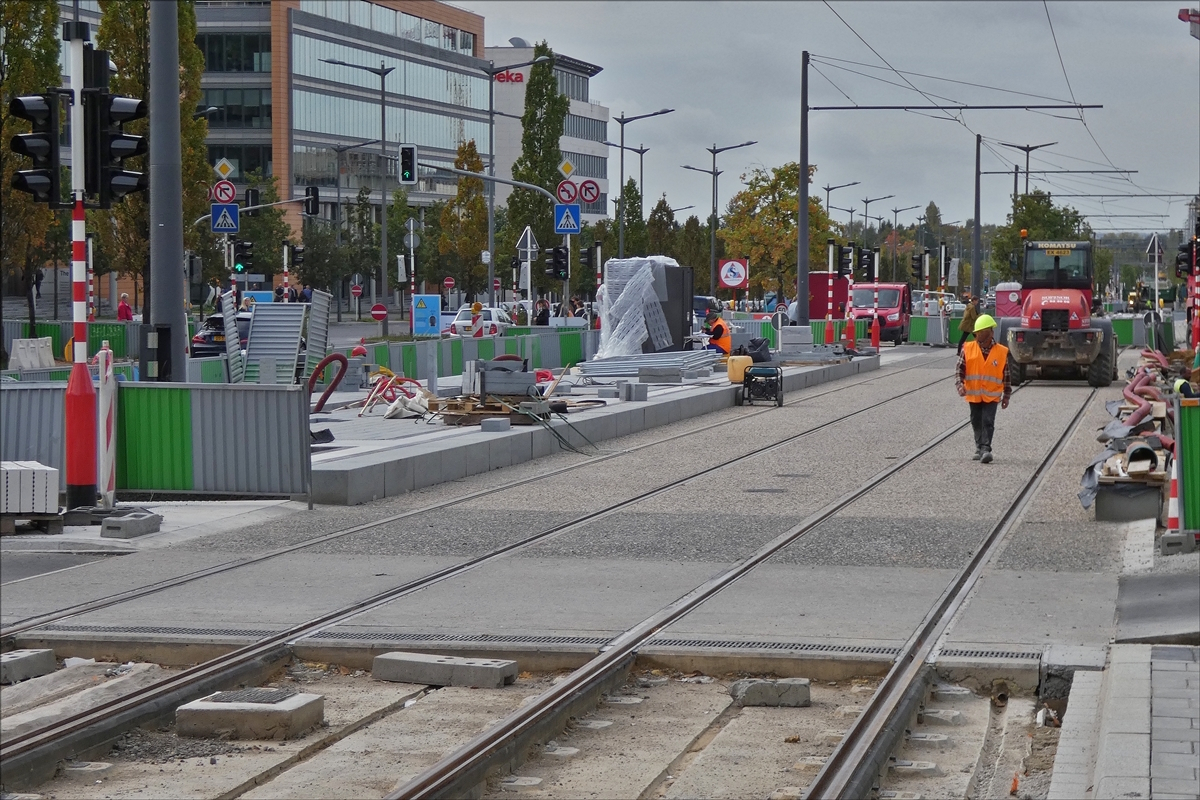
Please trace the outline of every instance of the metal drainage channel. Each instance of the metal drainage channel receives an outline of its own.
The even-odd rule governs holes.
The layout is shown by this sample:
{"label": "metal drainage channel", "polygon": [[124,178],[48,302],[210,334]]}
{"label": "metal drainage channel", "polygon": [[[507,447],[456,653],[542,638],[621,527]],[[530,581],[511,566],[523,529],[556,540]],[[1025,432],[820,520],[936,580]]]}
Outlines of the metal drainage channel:
{"label": "metal drainage channel", "polygon": [[[557,734],[572,716],[593,705],[598,694],[620,685],[639,648],[650,643],[659,631],[681,618],[846,507],[922,457],[970,423],[966,420],[946,430],[921,448],[829,504],[763,546],[752,555],[663,608],[614,639],[596,657],[539,696],[389,794],[387,800],[467,796],[501,763],[519,764],[521,754],[538,736]],[[917,633],[906,644],[866,710],[820,773],[830,773],[840,752],[847,785],[868,762],[872,767],[864,781],[860,779],[848,792],[831,784],[811,784],[806,797],[866,797],[877,776],[877,768],[892,750],[896,741],[881,741],[882,721],[864,753],[852,745],[864,736],[852,737],[856,729],[864,729],[872,708],[884,711],[883,720],[889,718],[907,692],[915,694],[908,702],[918,702],[917,678],[924,676],[924,656],[942,633],[1006,532],[1041,482],[1042,477],[1070,437],[1096,393],[1093,389],[1052,449],[971,560],[926,617]],[[924,655],[914,661],[918,648]]]}
{"label": "metal drainage channel", "polygon": [[[17,621],[0,629],[0,641],[7,650],[14,646],[13,637],[46,625],[156,593],[208,577],[262,562],[336,539],[423,514],[443,509],[523,486],[534,482],[700,433],[709,433],[712,429],[739,422],[775,410],[766,408],[713,424],[705,428],[683,432],[536,475],[458,497],[323,535],[256,556],[226,562],[143,586]],[[859,386],[879,378],[874,377],[789,401],[785,406],[796,405]],[[890,377],[915,369],[927,368],[938,360],[897,370],[881,377]],[[935,381],[890,399],[896,399],[932,385]]]}
{"label": "metal drainage channel", "polygon": [[[177,706],[288,657],[292,644],[356,616],[530,546],[552,538],[717,471],[780,448],[802,438],[950,379],[946,376],[797,433],[768,446],[696,472],[603,509],[576,518],[549,529],[353,603],[220,656],[101,705],[14,738],[0,746],[0,764],[8,775],[46,769],[61,759],[107,741],[121,731],[164,713],[167,708]],[[964,427],[966,421],[955,426],[937,441]],[[358,530],[373,527],[375,523],[349,529]],[[890,475],[899,465],[882,474]]]}

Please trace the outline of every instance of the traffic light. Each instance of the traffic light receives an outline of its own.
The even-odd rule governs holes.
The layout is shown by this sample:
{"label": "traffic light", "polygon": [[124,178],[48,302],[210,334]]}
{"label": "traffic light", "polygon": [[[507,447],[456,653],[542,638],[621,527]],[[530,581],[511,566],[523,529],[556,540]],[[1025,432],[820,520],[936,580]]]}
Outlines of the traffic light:
{"label": "traffic light", "polygon": [[257,188],[248,188],[245,190],[244,205],[244,209],[241,213],[247,217],[255,215],[257,212],[249,209],[260,204],[260,190]]}
{"label": "traffic light", "polygon": [[292,268],[298,267],[303,264],[305,247],[304,245],[290,245],[290,251],[289,262]]}
{"label": "traffic light", "polygon": [[868,282],[872,280],[873,264],[874,254],[870,249],[862,248],[858,255],[858,262],[863,274],[863,280]]}
{"label": "traffic light", "polygon": [[242,240],[236,240],[234,244],[234,270],[238,273],[245,273],[253,267],[253,242]]}
{"label": "traffic light", "polygon": [[596,244],[585,247],[581,247],[580,251],[579,260],[581,268],[591,271],[595,265],[595,252]]}
{"label": "traffic light", "polygon": [[85,94],[85,104],[95,103],[96,114],[85,114],[85,120],[95,128],[85,132],[85,170],[87,191],[98,196],[98,208],[111,208],[113,200],[120,200],[128,194],[148,190],[149,183],[147,174],[124,169],[124,160],[149,152],[147,137],[124,133],[124,125],[148,116],[148,104],[141,99],[100,92],[95,94]]}
{"label": "traffic light", "polygon": [[320,212],[320,196],[319,187],[315,186],[307,186],[305,192],[304,214],[311,216],[318,216]]}
{"label": "traffic light", "polygon": [[851,274],[853,269],[855,254],[855,247],[846,245],[848,246],[841,246],[839,252],[838,273],[839,277],[845,277]]}
{"label": "traffic light", "polygon": [[550,262],[551,266],[545,270],[545,274],[561,281],[569,280],[569,270],[568,253],[566,247],[558,246],[552,249],[547,255]]}
{"label": "traffic light", "polygon": [[1179,245],[1175,265],[1175,271],[1177,278],[1185,279],[1190,276],[1197,261],[1197,253],[1198,243],[1195,237]]}
{"label": "traffic light", "polygon": [[922,257],[918,254],[914,253],[911,257],[911,268],[915,284],[922,282]]}
{"label": "traffic light", "polygon": [[58,207],[60,200],[59,101],[55,93],[36,96],[21,96],[13,98],[8,106],[11,115],[29,121],[32,125],[32,133],[15,135],[10,142],[11,152],[32,158],[32,169],[15,171],[12,178],[12,188],[31,194],[36,202],[47,203],[52,207]]}
{"label": "traffic light", "polygon": [[410,144],[401,144],[399,147],[399,169],[398,182],[402,185],[415,185],[417,182],[417,149],[416,145]]}

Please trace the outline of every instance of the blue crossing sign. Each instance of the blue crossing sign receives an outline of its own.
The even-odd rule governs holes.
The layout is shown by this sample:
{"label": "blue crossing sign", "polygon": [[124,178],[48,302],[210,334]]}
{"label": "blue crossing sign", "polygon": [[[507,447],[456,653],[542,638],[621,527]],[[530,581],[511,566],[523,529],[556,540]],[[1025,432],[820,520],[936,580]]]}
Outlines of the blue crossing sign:
{"label": "blue crossing sign", "polygon": [[213,203],[210,207],[210,221],[212,233],[234,234],[238,233],[240,228],[239,219],[239,206],[235,203]]}
{"label": "blue crossing sign", "polygon": [[555,234],[577,234],[581,232],[580,213],[581,208],[579,204],[561,204],[554,205]]}

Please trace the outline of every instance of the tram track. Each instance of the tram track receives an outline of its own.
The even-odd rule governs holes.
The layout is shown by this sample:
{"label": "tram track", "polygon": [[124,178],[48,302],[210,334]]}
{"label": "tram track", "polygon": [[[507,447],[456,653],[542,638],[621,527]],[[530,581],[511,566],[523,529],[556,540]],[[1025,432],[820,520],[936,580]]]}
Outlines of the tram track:
{"label": "tram track", "polygon": [[[681,618],[880,485],[933,450],[969,424],[965,421],[955,424],[912,453],[883,470],[859,486],[833,500],[745,558],[615,637],[598,655],[547,690],[386,796],[391,799],[460,796],[473,791],[491,775],[521,762],[528,749],[558,733],[570,719],[590,710],[604,693],[622,683],[639,649],[661,630]],[[806,797],[852,798],[869,796],[890,753],[897,747],[909,718],[914,715],[926,689],[925,678],[955,615],[975,588],[983,569],[992,559],[1081,421],[1097,392],[1092,390],[971,558],[943,592],[905,644],[878,690],[809,786]]]}
{"label": "tram track", "polygon": [[[260,554],[231,560],[155,582],[14,621],[0,628],[0,641],[6,649],[11,647],[14,637],[44,626],[141,598],[207,578],[265,562],[339,539],[430,513],[455,507],[498,494],[502,494],[575,471],[693,436],[710,433],[715,429],[742,422],[772,412],[775,408],[762,408],[700,428],[676,433],[618,451],[592,457],[586,460],[449,499],[323,534]],[[946,359],[929,361],[801,397],[785,402],[784,407],[792,407],[917,369],[925,369]],[[939,382],[935,381],[861,410],[868,411],[891,400],[901,398]],[[779,446],[797,438],[793,436],[779,441]],[[847,415],[832,421],[840,421],[853,415]]]}
{"label": "tram track", "polygon": [[[45,768],[46,764],[109,740],[119,732],[237,678],[263,670],[285,658],[291,643],[385,604],[567,532],[711,474],[794,443],[803,438],[950,380],[953,376],[944,376],[777,440],[772,444],[693,472],[655,488],[471,558],[342,607],[185,670],[138,691],[6,741],[0,748],[0,762],[8,775]],[[86,609],[66,610],[61,619],[152,594],[178,585],[383,524],[429,511],[426,507],[326,535],[252,559],[213,568],[100,601]],[[613,454],[613,458],[700,432],[686,431]],[[439,508],[512,488],[505,485],[432,506]],[[522,485],[589,464],[595,459],[511,483]],[[863,381],[793,401],[797,403],[861,385]],[[22,632],[47,624],[52,620],[40,619],[23,624]],[[718,424],[737,422],[747,417],[740,416]],[[927,367],[929,362],[902,370]]]}

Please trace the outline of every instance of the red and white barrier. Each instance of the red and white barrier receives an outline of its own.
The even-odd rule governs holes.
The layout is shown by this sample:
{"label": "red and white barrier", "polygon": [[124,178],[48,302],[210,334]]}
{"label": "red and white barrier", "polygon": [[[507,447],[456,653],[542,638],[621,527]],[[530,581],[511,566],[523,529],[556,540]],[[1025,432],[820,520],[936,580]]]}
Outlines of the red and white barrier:
{"label": "red and white barrier", "polygon": [[1168,511],[1167,528],[1168,532],[1179,532],[1181,528],[1180,523],[1180,515],[1178,491],[1178,459],[1173,457],[1171,461],[1170,486],[1168,505]]}
{"label": "red and white barrier", "polygon": [[109,347],[109,343],[106,339],[96,357],[99,381],[99,446],[100,450],[99,481],[100,505],[105,508],[113,508],[115,503],[115,412],[117,387],[113,372],[113,354]]}

